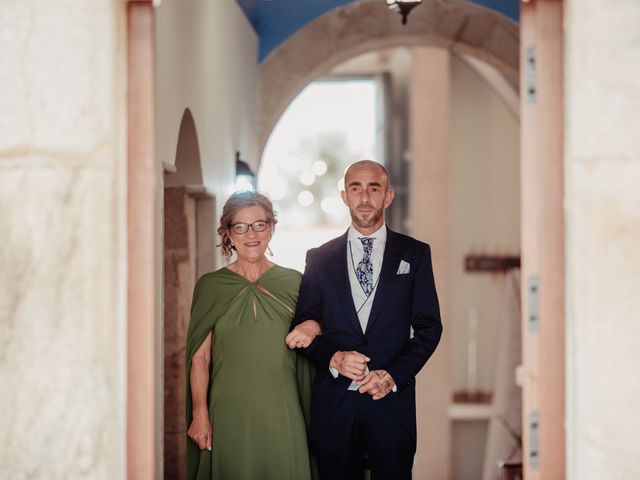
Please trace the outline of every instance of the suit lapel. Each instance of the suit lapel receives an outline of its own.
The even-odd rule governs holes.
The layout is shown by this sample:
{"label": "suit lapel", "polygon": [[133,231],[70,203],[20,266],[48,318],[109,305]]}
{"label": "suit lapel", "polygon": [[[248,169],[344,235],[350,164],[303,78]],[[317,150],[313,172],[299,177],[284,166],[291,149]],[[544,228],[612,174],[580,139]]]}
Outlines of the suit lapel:
{"label": "suit lapel", "polygon": [[401,258],[401,243],[397,235],[389,229],[387,229],[387,237],[380,276],[368,321],[365,334],[370,331],[390,293],[391,287],[397,271]]}
{"label": "suit lapel", "polygon": [[361,329],[353,300],[349,278],[347,263],[347,231],[343,236],[339,237],[339,241],[333,255],[331,273],[334,284],[338,293],[338,299],[342,304],[352,324],[361,332]]}

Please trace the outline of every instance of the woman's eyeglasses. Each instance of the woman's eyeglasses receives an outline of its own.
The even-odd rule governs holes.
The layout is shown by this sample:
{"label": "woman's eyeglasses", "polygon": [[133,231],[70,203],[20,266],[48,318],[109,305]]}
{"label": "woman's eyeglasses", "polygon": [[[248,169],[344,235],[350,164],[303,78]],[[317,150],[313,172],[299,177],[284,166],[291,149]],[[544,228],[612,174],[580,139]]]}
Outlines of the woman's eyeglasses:
{"label": "woman's eyeglasses", "polygon": [[255,232],[262,232],[266,230],[270,222],[267,220],[259,220],[250,224],[246,223],[235,223],[230,226],[236,234],[243,234],[247,232],[250,226]]}

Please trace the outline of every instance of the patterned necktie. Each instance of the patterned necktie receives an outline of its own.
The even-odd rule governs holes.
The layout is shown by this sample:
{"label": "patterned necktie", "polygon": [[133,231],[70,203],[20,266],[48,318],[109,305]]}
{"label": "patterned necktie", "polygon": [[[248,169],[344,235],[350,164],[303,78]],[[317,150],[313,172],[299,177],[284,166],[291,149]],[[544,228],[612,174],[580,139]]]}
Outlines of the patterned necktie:
{"label": "patterned necktie", "polygon": [[373,282],[373,267],[371,259],[374,238],[359,237],[359,238],[363,245],[364,255],[362,259],[358,264],[356,270],[356,276],[365,294],[368,296],[372,293],[374,285]]}

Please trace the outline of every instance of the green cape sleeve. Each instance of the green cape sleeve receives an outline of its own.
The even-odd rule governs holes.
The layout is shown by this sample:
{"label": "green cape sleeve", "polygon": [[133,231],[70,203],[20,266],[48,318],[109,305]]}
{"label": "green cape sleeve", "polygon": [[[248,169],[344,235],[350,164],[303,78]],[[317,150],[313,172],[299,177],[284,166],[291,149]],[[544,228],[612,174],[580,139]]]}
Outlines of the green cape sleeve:
{"label": "green cape sleeve", "polygon": [[[190,380],[191,365],[193,357],[209,333],[215,330],[215,324],[225,313],[230,308],[231,304],[247,291],[247,284],[239,278],[221,270],[202,276],[195,286],[185,352],[186,360],[186,393],[185,400],[187,429],[193,419]],[[299,272],[281,267],[276,267],[257,283],[266,290],[271,298],[286,309],[292,315],[296,305],[301,277]],[[315,374],[315,368],[303,355],[296,354],[296,378],[299,397],[308,433],[310,425],[311,395],[311,387]],[[194,442],[187,438],[187,480],[212,479],[212,453],[207,450],[200,450]],[[310,456],[313,480],[319,478],[315,460]],[[213,360],[209,372],[211,378],[213,367]],[[210,409],[209,416],[213,415]]]}

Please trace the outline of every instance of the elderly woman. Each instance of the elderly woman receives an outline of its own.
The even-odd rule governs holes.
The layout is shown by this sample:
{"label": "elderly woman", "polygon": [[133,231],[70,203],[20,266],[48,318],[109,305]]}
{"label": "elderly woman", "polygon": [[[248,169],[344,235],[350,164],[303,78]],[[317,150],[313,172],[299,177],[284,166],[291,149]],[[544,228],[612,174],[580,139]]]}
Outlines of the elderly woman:
{"label": "elderly woman", "polygon": [[[311,478],[304,411],[310,402],[311,369],[305,360],[287,347],[285,340],[296,304],[301,276],[299,272],[273,264],[264,256],[277,221],[270,200],[261,194],[253,192],[239,192],[232,195],[225,204],[218,231],[224,254],[229,257],[236,251],[236,260],[225,267],[201,277],[195,286],[186,349],[187,371],[187,422],[188,427],[187,478],[205,480],[278,479],[304,480]],[[308,344],[314,335],[312,323],[306,332],[296,332],[295,342]]]}

